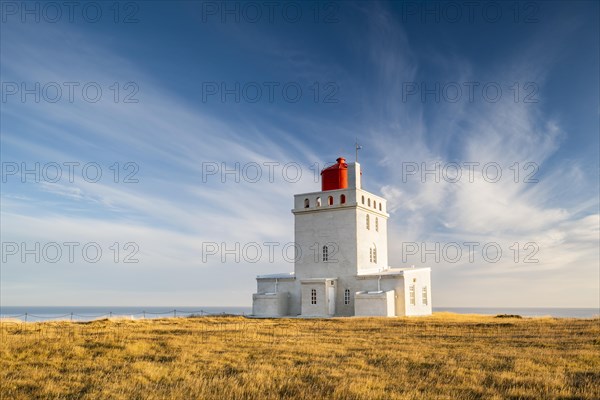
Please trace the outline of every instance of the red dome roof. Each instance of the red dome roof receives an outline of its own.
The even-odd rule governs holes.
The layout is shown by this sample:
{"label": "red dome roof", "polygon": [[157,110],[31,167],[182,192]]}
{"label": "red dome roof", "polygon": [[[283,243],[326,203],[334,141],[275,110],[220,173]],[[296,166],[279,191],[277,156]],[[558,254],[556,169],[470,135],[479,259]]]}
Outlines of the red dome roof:
{"label": "red dome roof", "polygon": [[337,163],[321,171],[322,191],[334,190],[341,189],[346,189],[348,186],[348,165],[344,157],[340,157],[336,159]]}

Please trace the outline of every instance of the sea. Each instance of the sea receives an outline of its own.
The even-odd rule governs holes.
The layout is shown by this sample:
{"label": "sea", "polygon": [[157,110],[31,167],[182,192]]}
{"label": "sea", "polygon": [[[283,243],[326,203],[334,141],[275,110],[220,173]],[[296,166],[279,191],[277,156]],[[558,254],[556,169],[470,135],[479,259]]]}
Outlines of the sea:
{"label": "sea", "polygon": [[[148,307],[134,306],[128,307],[98,306],[0,306],[0,318],[9,318],[32,322],[39,321],[60,320],[86,321],[114,317],[122,317],[134,319],[143,319],[188,316],[217,315],[249,315],[252,311],[252,307],[162,307],[158,306]],[[476,314],[493,315],[506,314],[519,315],[525,317],[540,317],[545,316],[561,318],[600,318],[600,308],[505,308],[499,307],[495,308],[459,307],[433,307],[433,312],[449,312],[463,314]]]}
{"label": "sea", "polygon": [[252,307],[172,307],[152,306],[148,307],[136,306],[122,306],[118,307],[112,306],[0,306],[0,318],[9,318],[32,322],[54,320],[88,321],[93,320],[114,317],[122,317],[134,319],[144,319],[189,316],[224,315],[247,315],[252,313]]}

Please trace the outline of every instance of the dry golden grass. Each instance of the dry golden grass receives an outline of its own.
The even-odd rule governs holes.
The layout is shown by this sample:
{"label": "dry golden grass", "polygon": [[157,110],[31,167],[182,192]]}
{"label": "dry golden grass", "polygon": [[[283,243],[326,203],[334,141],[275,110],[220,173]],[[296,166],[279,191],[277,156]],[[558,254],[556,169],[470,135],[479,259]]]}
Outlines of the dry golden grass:
{"label": "dry golden grass", "polygon": [[60,398],[72,399],[356,399],[598,399],[600,376],[600,328],[598,319],[517,319],[440,313],[426,318],[355,318],[320,320],[292,319],[248,319],[240,317],[173,318],[158,320],[105,320],[88,323],[53,322],[45,323],[2,322],[0,399]]}

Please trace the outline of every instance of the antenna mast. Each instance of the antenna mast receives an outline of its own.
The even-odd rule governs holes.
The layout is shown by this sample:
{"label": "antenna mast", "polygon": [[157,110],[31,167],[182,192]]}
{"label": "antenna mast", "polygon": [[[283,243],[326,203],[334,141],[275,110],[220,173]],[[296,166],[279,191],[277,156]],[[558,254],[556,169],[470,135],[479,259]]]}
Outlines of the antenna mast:
{"label": "antenna mast", "polygon": [[355,162],[358,163],[358,151],[363,148],[359,145],[358,140],[356,137],[355,146]]}

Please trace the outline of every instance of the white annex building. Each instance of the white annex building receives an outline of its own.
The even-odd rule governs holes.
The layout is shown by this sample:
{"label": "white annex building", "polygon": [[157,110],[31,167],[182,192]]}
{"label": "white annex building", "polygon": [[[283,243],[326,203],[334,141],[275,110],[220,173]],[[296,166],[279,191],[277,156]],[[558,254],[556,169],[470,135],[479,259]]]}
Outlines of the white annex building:
{"label": "white annex building", "polygon": [[257,276],[257,292],[253,296],[253,315],[265,317],[296,316],[405,316],[428,315],[432,313],[431,298],[430,268],[393,268],[388,265],[388,249],[386,200],[362,189],[360,163],[347,164],[344,158],[338,158],[337,163],[321,171],[322,191],[294,195],[294,202],[296,258],[293,273]]}

